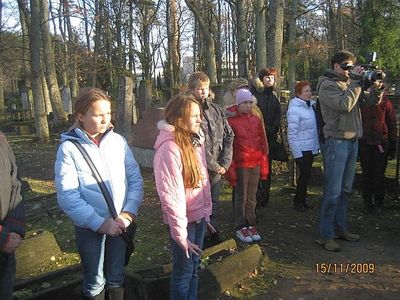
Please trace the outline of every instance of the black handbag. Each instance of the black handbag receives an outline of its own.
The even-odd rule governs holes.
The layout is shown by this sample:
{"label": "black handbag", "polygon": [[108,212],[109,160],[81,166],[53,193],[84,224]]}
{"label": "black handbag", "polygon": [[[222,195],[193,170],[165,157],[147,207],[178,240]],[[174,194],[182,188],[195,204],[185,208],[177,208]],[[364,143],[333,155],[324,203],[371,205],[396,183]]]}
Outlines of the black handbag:
{"label": "black handbag", "polygon": [[[118,216],[113,201],[110,194],[99,173],[93,162],[88,154],[81,144],[75,140],[68,140],[71,142],[77,147],[88,164],[94,176],[105,199],[112,216],[115,220]],[[121,235],[126,244],[125,262],[125,266],[128,265],[131,256],[135,248],[133,240],[136,233],[136,223],[132,222]]]}
{"label": "black handbag", "polygon": [[287,162],[288,160],[288,154],[284,142],[281,126],[279,123],[279,129],[278,133],[280,137],[280,141],[274,141],[269,144],[269,147],[270,159],[277,161],[283,162]]}

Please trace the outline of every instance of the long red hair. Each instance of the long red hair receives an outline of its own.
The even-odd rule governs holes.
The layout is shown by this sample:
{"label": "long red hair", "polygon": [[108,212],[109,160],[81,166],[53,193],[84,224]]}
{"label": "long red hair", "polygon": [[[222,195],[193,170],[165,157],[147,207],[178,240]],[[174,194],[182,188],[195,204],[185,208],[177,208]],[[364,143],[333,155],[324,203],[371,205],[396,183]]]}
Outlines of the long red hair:
{"label": "long red hair", "polygon": [[169,100],[165,108],[164,114],[167,122],[175,127],[175,141],[180,149],[183,167],[182,172],[185,188],[194,188],[199,187],[199,183],[201,180],[201,174],[195,148],[192,141],[191,134],[187,127],[191,114],[191,109],[192,105],[199,105],[193,96],[178,94]]}

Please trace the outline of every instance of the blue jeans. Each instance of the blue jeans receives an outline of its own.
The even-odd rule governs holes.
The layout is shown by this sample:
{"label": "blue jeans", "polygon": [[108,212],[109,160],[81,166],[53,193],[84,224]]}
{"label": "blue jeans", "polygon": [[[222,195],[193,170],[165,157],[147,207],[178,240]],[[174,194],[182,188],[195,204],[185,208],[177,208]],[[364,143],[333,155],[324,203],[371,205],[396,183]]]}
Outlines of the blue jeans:
{"label": "blue jeans", "polygon": [[12,298],[14,283],[15,278],[16,268],[15,254],[13,253],[8,254],[8,253],[1,252],[0,255],[1,256],[0,261],[1,265],[0,266],[0,300],[11,300]]}
{"label": "blue jeans", "polygon": [[[170,285],[170,300],[193,300],[197,299],[198,276],[197,271],[200,260],[200,256],[192,254],[190,254],[190,258],[187,258],[185,253],[174,240],[170,238],[172,256],[173,260],[173,268]],[[201,249],[203,243],[206,225],[204,219],[197,223],[195,222],[188,223],[187,229],[188,233],[188,238],[191,242],[197,244]]]}
{"label": "blue jeans", "polygon": [[76,242],[81,259],[81,262],[83,270],[83,294],[88,297],[93,297],[101,293],[106,284],[111,287],[120,287],[124,285],[124,275],[123,273],[125,258],[126,245],[122,237],[112,237],[97,233],[87,228],[75,227]]}
{"label": "blue jeans", "polygon": [[358,149],[358,144],[357,140],[346,140],[329,138],[325,140],[323,163],[324,161],[324,182],[323,197],[320,210],[320,221],[319,226],[320,236],[325,239],[331,239],[335,237],[335,229],[342,231],[347,229],[347,199],[351,191],[355,173],[355,169]]}

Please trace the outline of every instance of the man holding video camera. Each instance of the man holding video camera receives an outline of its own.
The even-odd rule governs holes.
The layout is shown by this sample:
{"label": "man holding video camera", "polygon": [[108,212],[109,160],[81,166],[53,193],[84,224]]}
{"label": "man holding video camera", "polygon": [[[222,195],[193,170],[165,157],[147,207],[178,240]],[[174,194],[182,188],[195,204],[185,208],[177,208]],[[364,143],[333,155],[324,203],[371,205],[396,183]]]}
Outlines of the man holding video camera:
{"label": "man holding video camera", "polygon": [[348,232],[347,215],[347,206],[348,196],[352,189],[358,150],[358,139],[362,137],[362,127],[359,100],[362,90],[362,76],[364,69],[360,66],[354,66],[356,59],[354,55],[347,51],[339,51],[331,57],[331,67],[319,79],[317,87],[322,117],[324,124],[323,131],[325,139],[325,144],[320,146],[323,150],[324,172],[324,181],[323,198],[321,203],[319,228],[320,238],[317,242],[321,244],[326,250],[336,252],[341,250],[335,239],[336,238],[354,242],[359,240],[359,235]]}

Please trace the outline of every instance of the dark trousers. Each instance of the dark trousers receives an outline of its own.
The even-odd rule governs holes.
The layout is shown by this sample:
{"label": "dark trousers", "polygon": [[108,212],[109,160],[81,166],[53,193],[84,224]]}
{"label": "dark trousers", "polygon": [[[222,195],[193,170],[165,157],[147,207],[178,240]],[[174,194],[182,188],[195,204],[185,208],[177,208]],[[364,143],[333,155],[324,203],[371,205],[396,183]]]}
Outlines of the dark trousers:
{"label": "dark trousers", "polygon": [[9,253],[0,252],[0,300],[11,300],[12,298],[13,289],[15,278],[16,267],[15,254],[13,253],[7,254]]}
{"label": "dark trousers", "polygon": [[359,147],[359,152],[361,164],[362,172],[362,194],[365,201],[367,205],[372,205],[372,198],[374,195],[375,205],[382,206],[385,193],[385,188],[384,184],[385,176],[385,172],[387,165],[387,143],[382,143],[381,148],[377,145],[368,145],[361,141],[360,140]]}
{"label": "dark trousers", "polygon": [[303,156],[295,159],[296,164],[299,170],[299,175],[297,179],[296,194],[294,198],[294,204],[304,204],[307,194],[307,189],[308,181],[310,177],[311,173],[312,165],[314,158],[312,151],[302,151]]}

